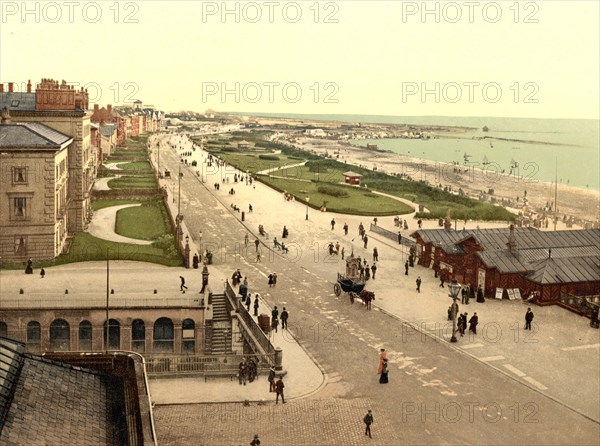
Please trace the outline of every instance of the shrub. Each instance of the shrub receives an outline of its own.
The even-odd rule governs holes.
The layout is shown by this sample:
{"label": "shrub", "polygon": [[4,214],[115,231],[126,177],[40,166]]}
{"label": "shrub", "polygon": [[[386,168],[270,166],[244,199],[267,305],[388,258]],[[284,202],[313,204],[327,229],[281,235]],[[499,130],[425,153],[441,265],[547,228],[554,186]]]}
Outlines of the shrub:
{"label": "shrub", "polygon": [[339,198],[345,198],[349,197],[349,193],[341,188],[339,188],[332,186],[321,185],[317,187],[317,191],[322,194],[331,196]]}
{"label": "shrub", "polygon": [[259,159],[266,160],[275,161],[279,161],[280,159],[278,156],[274,155],[267,155],[261,154],[260,156],[259,154]]}

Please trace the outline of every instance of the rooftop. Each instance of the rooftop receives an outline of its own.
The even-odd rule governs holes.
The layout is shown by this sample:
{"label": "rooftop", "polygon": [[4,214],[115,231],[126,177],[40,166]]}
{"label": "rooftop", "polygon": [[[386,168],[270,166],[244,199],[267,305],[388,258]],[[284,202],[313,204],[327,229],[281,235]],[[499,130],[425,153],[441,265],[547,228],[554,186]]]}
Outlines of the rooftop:
{"label": "rooftop", "polygon": [[69,136],[63,134],[51,128],[39,123],[11,123],[0,125],[0,148],[4,149],[11,148],[29,148],[60,149],[71,143],[74,140]]}

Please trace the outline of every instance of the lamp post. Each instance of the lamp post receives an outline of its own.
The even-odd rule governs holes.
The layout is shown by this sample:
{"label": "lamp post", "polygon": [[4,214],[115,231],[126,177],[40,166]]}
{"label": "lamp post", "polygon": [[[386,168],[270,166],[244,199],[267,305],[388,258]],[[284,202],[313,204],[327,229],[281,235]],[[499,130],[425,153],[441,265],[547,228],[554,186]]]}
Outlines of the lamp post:
{"label": "lamp post", "polygon": [[449,298],[450,296],[453,300],[451,311],[452,321],[453,319],[453,324],[452,335],[450,341],[454,343],[458,341],[455,335],[456,331],[456,321],[458,310],[458,306],[457,301],[458,295],[462,287],[454,277],[448,285],[450,291]]}
{"label": "lamp post", "polygon": [[185,267],[188,268],[190,267],[190,252],[189,239],[189,235],[186,235],[185,240],[184,257]]}
{"label": "lamp post", "polygon": [[178,211],[176,220],[177,222],[177,239],[178,243],[179,243],[181,236],[181,214],[180,210],[181,198],[181,179],[183,175],[181,171],[181,165],[179,165],[178,182],[178,205],[177,209]]}
{"label": "lamp post", "polygon": [[308,205],[310,198],[311,197],[306,197],[306,203],[307,201],[306,210],[306,220],[310,219],[308,217],[308,211],[309,207]]}

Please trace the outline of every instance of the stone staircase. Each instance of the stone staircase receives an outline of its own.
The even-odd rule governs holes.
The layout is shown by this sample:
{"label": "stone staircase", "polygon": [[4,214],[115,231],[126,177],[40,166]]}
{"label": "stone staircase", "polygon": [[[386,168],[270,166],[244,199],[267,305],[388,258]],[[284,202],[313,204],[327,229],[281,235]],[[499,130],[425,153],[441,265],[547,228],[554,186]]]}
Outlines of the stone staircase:
{"label": "stone staircase", "polygon": [[213,294],[212,297],[213,315],[212,324],[212,333],[210,345],[211,354],[224,354],[232,351],[232,332],[231,319],[227,308],[226,299],[224,294]]}

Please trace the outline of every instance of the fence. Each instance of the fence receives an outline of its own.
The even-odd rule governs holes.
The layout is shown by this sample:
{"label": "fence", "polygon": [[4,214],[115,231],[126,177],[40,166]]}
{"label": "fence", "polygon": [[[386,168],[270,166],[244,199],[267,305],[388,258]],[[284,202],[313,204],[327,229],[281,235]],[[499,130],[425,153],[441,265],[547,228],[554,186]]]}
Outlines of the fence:
{"label": "fence", "polygon": [[276,351],[267,336],[254,320],[243,305],[241,301],[237,296],[237,294],[228,281],[226,281],[225,290],[225,294],[229,311],[234,310],[241,320],[244,328],[246,328],[252,336],[251,337],[260,345],[256,346],[261,348],[263,352],[270,353]]}
{"label": "fence", "polygon": [[[390,231],[381,227],[374,225],[372,222],[370,225],[370,231],[383,236],[392,240],[396,243],[398,243],[398,233]],[[402,237],[400,245],[410,248],[414,246],[416,250],[416,242],[406,237]]]}
{"label": "fence", "polygon": [[207,373],[221,372],[225,375],[236,374],[240,363],[244,358],[248,363],[251,359],[256,363],[259,374],[267,372],[274,363],[274,353],[270,354],[239,354],[217,355],[172,356],[164,355],[152,355],[144,356],[146,365],[147,373],[154,376],[161,375],[203,375]]}

